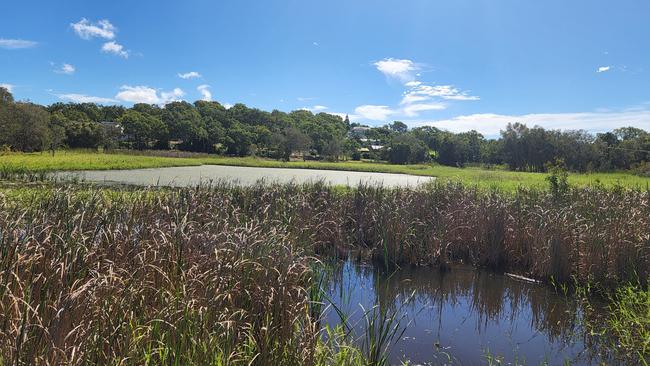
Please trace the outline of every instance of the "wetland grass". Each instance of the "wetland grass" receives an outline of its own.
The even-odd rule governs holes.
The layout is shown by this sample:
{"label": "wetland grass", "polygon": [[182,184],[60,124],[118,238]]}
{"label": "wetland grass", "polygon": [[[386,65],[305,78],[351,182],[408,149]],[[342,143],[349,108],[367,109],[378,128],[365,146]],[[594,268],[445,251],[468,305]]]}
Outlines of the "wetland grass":
{"label": "wetland grass", "polygon": [[[520,188],[513,194],[469,188],[461,184],[440,182],[413,190],[370,186],[342,190],[324,185],[260,185],[241,187],[224,184],[184,189],[133,189],[51,185],[14,194],[10,188],[0,192],[0,364],[135,364],[290,365],[383,364],[388,342],[363,350],[340,329],[329,329],[320,322],[322,299],[317,293],[319,258],[338,257],[352,249],[383,266],[446,266],[457,261],[493,270],[514,272],[548,282],[588,284],[600,292],[610,292],[633,281],[647,291],[650,262],[650,190],[631,189],[569,188],[561,192]],[[622,331],[648,308],[647,298],[620,296],[626,307],[612,310]],[[366,336],[375,337],[373,330],[397,328],[379,316],[366,330]],[[620,333],[621,342],[648,332],[647,321],[639,334]],[[628,346],[647,358],[647,344]]]}

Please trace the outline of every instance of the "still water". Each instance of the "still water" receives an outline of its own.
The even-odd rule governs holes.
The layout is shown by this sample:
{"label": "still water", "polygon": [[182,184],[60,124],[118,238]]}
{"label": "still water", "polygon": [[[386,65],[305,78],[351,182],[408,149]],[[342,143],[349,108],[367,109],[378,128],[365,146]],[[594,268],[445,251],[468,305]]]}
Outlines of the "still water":
{"label": "still water", "polygon": [[206,183],[218,181],[227,181],[242,185],[251,185],[262,180],[269,183],[303,183],[319,181],[334,185],[346,185],[355,186],[361,183],[368,184],[381,184],[385,186],[413,186],[430,181],[435,178],[400,174],[304,169],[266,168],[227,166],[204,165],[202,166],[141,169],[129,170],[62,172],[55,173],[56,178],[69,179],[74,178],[89,182],[112,184],[126,184],[146,186],[194,186],[200,183]]}
{"label": "still water", "polygon": [[[487,355],[498,356],[505,364],[548,365],[561,365],[567,362],[573,365],[617,364],[603,351],[599,350],[598,341],[594,336],[586,336],[581,325],[584,313],[576,301],[555,291],[547,285],[532,283],[495,273],[476,270],[467,266],[455,266],[446,274],[430,268],[406,268],[389,273],[372,267],[347,262],[332,272],[327,289],[329,301],[348,317],[348,322],[354,330],[357,339],[361,339],[365,325],[363,314],[374,306],[389,313],[395,312],[406,330],[401,338],[392,349],[390,357],[391,365],[408,360],[411,365],[474,365],[487,364]],[[340,316],[330,304],[325,313],[325,321],[330,325],[340,324]]]}

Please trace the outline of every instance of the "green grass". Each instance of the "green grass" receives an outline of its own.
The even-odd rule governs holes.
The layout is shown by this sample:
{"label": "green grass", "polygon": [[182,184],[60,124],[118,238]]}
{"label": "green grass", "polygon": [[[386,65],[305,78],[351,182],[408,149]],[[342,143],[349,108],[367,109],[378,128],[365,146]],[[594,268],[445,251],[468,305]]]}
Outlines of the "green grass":
{"label": "green grass", "polygon": [[644,289],[631,286],[627,286],[618,290],[610,307],[611,316],[608,320],[609,328],[619,341],[619,347],[632,354],[636,353],[643,365],[648,365],[650,361],[650,289]]}
{"label": "green grass", "polygon": [[[339,170],[407,174],[423,176],[431,176],[447,180],[459,180],[465,183],[476,184],[482,187],[495,187],[511,190],[519,186],[536,187],[546,186],[547,174],[537,173],[514,172],[501,169],[489,169],[477,167],[458,168],[429,164],[405,165],[360,161],[333,162],[299,161],[286,162],[250,157],[238,158],[201,154],[192,154],[188,157],[179,157],[159,156],[136,153],[114,153],[108,154],[79,150],[74,151],[62,151],[52,156],[46,153],[13,153],[0,155],[0,170],[7,172],[42,172],[64,170],[99,170],[152,168],[177,166],[220,165],[255,167]],[[650,184],[650,178],[638,176],[622,172],[620,173],[604,173],[570,174],[569,183],[582,186],[596,184],[601,184],[608,187],[617,186],[647,188]]]}

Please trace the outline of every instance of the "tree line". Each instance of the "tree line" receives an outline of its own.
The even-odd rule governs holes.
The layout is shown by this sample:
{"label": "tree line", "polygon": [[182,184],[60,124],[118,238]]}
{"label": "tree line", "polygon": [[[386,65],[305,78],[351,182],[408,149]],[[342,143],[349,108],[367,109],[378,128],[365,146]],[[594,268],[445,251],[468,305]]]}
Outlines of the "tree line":
{"label": "tree line", "polygon": [[29,152],[50,150],[53,154],[58,148],[147,149],[174,149],[234,156],[256,156],[284,160],[294,157],[335,161],[368,159],[385,161],[396,164],[435,162],[448,166],[485,165],[502,165],[517,171],[543,172],[552,164],[560,162],[573,171],[649,170],[650,133],[638,128],[628,127],[594,135],[582,130],[570,131],[550,130],[518,123],[508,124],[498,139],[487,139],[476,131],[454,133],[429,126],[410,129],[400,121],[377,127],[363,126],[336,115],[299,110],[287,113],[277,110],[269,112],[239,104],[226,108],[216,101],[174,102],[164,105],[136,104],[129,108],[117,105],[104,106],[91,103],[56,103],[46,106],[16,101],[8,90],[0,87],[0,145],[3,149]]}

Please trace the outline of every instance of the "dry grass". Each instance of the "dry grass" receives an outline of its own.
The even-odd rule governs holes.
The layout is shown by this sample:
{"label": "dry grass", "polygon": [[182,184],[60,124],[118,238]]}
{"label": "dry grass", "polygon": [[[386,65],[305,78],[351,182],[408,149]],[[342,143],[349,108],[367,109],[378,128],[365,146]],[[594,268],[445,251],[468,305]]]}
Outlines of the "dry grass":
{"label": "dry grass", "polygon": [[0,345],[5,363],[24,364],[204,364],[238,364],[240,359],[262,365],[283,363],[310,364],[318,332],[308,314],[309,301],[305,289],[310,280],[309,262],[300,249],[292,246],[282,225],[243,219],[234,203],[207,198],[202,191],[185,191],[151,198],[139,196],[105,198],[100,192],[76,195],[58,189],[45,198],[21,207],[5,202],[0,210],[1,265],[0,322]]}
{"label": "dry grass", "polygon": [[342,347],[350,356],[323,350],[313,288],[313,255],[335,256],[355,247],[384,265],[447,265],[455,260],[557,282],[577,281],[608,289],[634,280],[647,287],[650,265],[650,191],[579,188],[559,193],[520,189],[516,194],[480,191],[457,184],[437,184],[417,189],[389,189],[370,186],[344,191],[321,185],[296,185],[239,187],[224,185],[209,188],[154,190],[120,190],[68,187],[0,194],[0,364],[211,364],[215,365],[238,364],[335,364],[343,356],[348,364],[361,362],[358,353]]}

